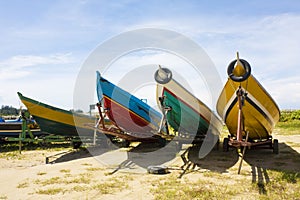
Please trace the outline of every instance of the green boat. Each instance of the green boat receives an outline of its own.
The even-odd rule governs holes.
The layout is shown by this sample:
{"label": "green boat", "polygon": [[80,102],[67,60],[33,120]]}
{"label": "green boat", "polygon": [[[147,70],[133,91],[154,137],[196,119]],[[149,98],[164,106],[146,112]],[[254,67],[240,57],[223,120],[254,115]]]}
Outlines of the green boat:
{"label": "green boat", "polygon": [[157,83],[157,88],[156,92],[157,98],[158,103],[163,113],[165,112],[165,117],[169,125],[174,132],[178,133],[179,136],[197,139],[205,138],[208,132],[214,135],[219,136],[222,127],[222,123],[220,119],[201,101],[191,93],[175,80],[172,77],[172,72],[168,69],[159,67],[155,74],[155,79]]}

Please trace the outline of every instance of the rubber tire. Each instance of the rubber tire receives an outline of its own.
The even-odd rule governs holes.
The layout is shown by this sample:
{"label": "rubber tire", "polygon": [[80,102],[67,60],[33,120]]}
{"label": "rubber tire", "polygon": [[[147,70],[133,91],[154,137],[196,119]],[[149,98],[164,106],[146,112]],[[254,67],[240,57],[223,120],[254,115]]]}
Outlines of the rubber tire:
{"label": "rubber tire", "polygon": [[273,152],[274,154],[278,154],[279,152],[279,146],[278,141],[279,140],[275,139],[273,141]]}
{"label": "rubber tire", "polygon": [[235,76],[233,73],[234,67],[237,61],[237,60],[232,61],[229,65],[227,69],[227,73],[230,79],[236,82],[241,82],[246,80],[251,74],[251,67],[250,65],[246,60],[240,59],[240,61],[243,65],[245,68],[245,74],[242,76]]}
{"label": "rubber tire", "polygon": [[168,170],[167,167],[163,166],[148,166],[147,168],[147,172],[150,174],[166,174],[170,172]]}
{"label": "rubber tire", "polygon": [[223,152],[228,152],[229,148],[229,143],[228,145],[229,141],[229,138],[224,138],[223,143]]}

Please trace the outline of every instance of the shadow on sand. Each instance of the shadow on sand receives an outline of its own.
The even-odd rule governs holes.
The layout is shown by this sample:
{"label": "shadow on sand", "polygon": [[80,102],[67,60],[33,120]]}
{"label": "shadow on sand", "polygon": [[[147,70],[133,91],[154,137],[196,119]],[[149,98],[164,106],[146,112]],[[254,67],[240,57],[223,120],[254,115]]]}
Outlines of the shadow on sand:
{"label": "shadow on sand", "polygon": [[[66,148],[71,147],[70,143],[58,143],[43,145],[44,144],[28,143],[23,143],[22,146],[22,151],[34,150],[49,149]],[[0,153],[10,152],[14,151],[18,151],[19,149],[19,142],[4,142],[0,143]]]}
{"label": "shadow on sand", "polygon": [[[295,150],[291,147],[284,143],[279,143],[279,154],[275,154],[269,149],[251,149],[247,151],[244,157],[244,161],[248,163],[251,167],[252,171],[251,170],[252,176],[252,183],[257,184],[260,194],[267,194],[267,190],[264,186],[270,182],[270,178],[267,170],[272,170],[280,172],[283,174],[283,177],[289,177],[289,174],[294,173],[299,173],[300,167],[300,154]],[[297,180],[287,180],[292,182]]]}
{"label": "shadow on sand", "polygon": [[161,165],[175,158],[179,150],[173,144],[169,144],[163,147],[157,143],[141,143],[138,145],[133,147],[125,148],[120,148],[111,144],[107,146],[106,145],[102,146],[101,145],[84,148],[80,148],[75,150],[70,150],[65,152],[54,154],[49,157],[49,163],[59,163],[82,158],[93,157],[100,162],[105,165],[111,167],[117,166],[117,169],[131,168],[133,165],[137,167],[146,168],[151,165]]}
{"label": "shadow on sand", "polygon": [[[289,182],[296,183],[297,181],[293,175],[293,173],[299,173],[300,167],[300,154],[295,150],[291,147],[284,143],[279,143],[279,154],[274,154],[271,149],[247,149],[244,158],[244,162],[247,162],[251,167],[252,183],[258,185],[259,194],[267,194],[266,185],[271,181],[267,170],[273,170],[282,173],[282,177]],[[235,148],[230,148],[228,152],[222,152],[222,150],[217,150],[215,149],[208,154],[205,158],[201,159],[198,158],[198,154],[200,146],[193,146],[188,149],[185,156],[186,160],[185,166],[191,166],[193,170],[196,166],[201,168],[199,169],[205,169],[221,173],[226,172],[229,168],[233,166],[238,162],[240,156]]]}
{"label": "shadow on sand", "polygon": [[210,153],[203,158],[199,158],[199,151],[201,147],[202,146],[196,145],[198,146],[193,146],[188,148],[185,158],[186,158],[186,162],[189,162],[198,167],[202,169],[205,169],[221,173],[225,172],[231,167],[238,161],[238,156],[237,152],[233,149],[227,152],[224,152],[218,148],[214,148]]}

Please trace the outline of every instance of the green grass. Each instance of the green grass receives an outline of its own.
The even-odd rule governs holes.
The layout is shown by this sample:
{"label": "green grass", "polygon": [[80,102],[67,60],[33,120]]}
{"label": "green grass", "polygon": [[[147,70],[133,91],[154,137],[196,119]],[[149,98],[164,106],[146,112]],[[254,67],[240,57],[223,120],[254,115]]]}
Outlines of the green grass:
{"label": "green grass", "polygon": [[300,120],[300,110],[282,110],[281,113],[280,118],[280,122],[284,122],[296,120]]}
{"label": "green grass", "polygon": [[280,135],[300,135],[300,120],[292,120],[294,121],[282,122],[278,122],[275,128],[275,130],[279,132]]}
{"label": "green grass", "polygon": [[265,195],[261,195],[259,199],[300,199],[300,173],[290,172],[277,171],[273,170],[268,170],[268,173],[271,181],[269,183],[265,184],[265,189],[267,193]]}

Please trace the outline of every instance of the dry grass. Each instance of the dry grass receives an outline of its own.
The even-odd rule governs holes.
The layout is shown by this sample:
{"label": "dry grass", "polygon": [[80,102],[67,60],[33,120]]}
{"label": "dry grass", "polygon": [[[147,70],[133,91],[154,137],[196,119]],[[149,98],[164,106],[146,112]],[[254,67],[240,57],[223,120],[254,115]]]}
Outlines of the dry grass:
{"label": "dry grass", "polygon": [[5,195],[0,195],[0,200],[7,200],[9,198]]}
{"label": "dry grass", "polygon": [[200,175],[198,181],[193,181],[188,177],[186,177],[182,180],[175,176],[170,176],[166,179],[159,181],[151,181],[152,188],[151,191],[155,199],[160,200],[165,200],[172,199],[176,200],[187,199],[243,199],[247,196],[247,199],[300,199],[300,174],[296,173],[280,172],[272,170],[268,170],[269,178],[271,180],[259,180],[256,182],[252,182],[243,175],[228,176],[212,172],[204,172],[202,178]]}
{"label": "dry grass", "polygon": [[[28,194],[27,198],[32,199],[38,197],[42,198],[48,195],[46,198],[60,199],[70,195],[80,195],[76,197],[90,198],[95,197],[104,199],[107,197],[121,198],[136,191],[150,194],[150,199],[164,200],[171,199],[260,199],[264,200],[269,199],[300,199],[300,172],[289,170],[289,166],[293,164],[299,167],[300,159],[300,154],[296,151],[294,147],[299,147],[299,142],[290,142],[288,143],[280,143],[280,154],[276,155],[268,152],[264,155],[260,154],[260,150],[249,155],[243,164],[241,175],[237,175],[238,162],[234,160],[237,164],[231,165],[235,151],[233,149],[228,152],[216,151],[209,155],[213,157],[199,161],[200,170],[190,170],[180,179],[178,178],[182,171],[180,170],[171,170],[171,174],[163,175],[136,174],[116,172],[114,175],[108,175],[111,170],[104,167],[95,167],[96,165],[83,161],[73,168],[69,166],[64,166],[57,169],[57,173],[48,172],[45,168],[39,168],[34,174],[36,178],[25,178],[15,185],[16,189],[19,193],[29,190],[34,192]],[[0,155],[3,159],[16,162],[23,159],[27,163],[31,155],[21,154],[16,150],[3,152]],[[288,135],[289,131],[294,135],[296,129],[279,126],[276,129]],[[251,167],[264,168],[254,176]],[[7,194],[2,192],[0,195],[0,200],[8,198]],[[221,138],[228,136],[228,134],[225,126]],[[181,166],[182,162],[171,164],[173,168]]]}
{"label": "dry grass", "polygon": [[48,174],[45,172],[38,172],[37,175],[42,176]]}
{"label": "dry grass", "polygon": [[39,189],[35,192],[38,194],[47,195],[55,195],[59,193],[64,192],[64,189],[62,188],[49,188],[45,189]]}

